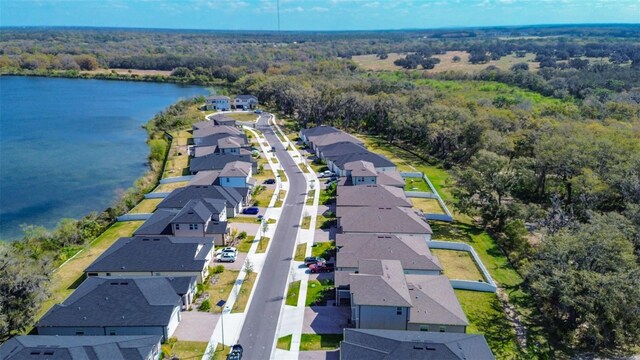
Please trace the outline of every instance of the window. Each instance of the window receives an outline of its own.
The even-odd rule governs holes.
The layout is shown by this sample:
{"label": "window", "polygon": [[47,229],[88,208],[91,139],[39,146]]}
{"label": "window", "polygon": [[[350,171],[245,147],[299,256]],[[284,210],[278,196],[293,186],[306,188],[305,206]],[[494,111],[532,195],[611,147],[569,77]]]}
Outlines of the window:
{"label": "window", "polygon": [[198,224],[189,224],[189,230],[198,230]]}
{"label": "window", "polygon": [[439,332],[445,332],[445,327],[444,326],[440,326],[439,328]]}
{"label": "window", "polygon": [[114,330],[110,330],[109,334],[110,336],[114,336],[116,335],[116,331]]}
{"label": "window", "polygon": [[80,336],[84,335],[84,331],[80,329],[76,329],[75,334],[76,335],[80,335]]}
{"label": "window", "polygon": [[397,315],[402,315],[403,311],[403,308],[401,307],[397,307],[396,310]]}
{"label": "window", "polygon": [[230,182],[230,178],[226,178],[226,182],[229,183]]}
{"label": "window", "polygon": [[180,230],[180,225],[179,224],[175,224],[175,228],[176,230]]}
{"label": "window", "polygon": [[429,326],[427,325],[420,325],[420,329],[418,330],[423,331],[429,331]]}

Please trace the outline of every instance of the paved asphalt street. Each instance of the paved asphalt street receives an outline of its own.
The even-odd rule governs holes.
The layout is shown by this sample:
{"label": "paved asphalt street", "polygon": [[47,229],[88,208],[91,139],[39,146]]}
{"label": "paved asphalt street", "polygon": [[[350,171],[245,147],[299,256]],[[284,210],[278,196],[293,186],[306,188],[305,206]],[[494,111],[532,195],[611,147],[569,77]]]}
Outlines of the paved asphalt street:
{"label": "paved asphalt street", "polygon": [[257,129],[263,132],[269,143],[276,148],[276,155],[286,174],[289,182],[289,188],[282,213],[273,238],[256,288],[240,335],[239,342],[244,348],[243,358],[250,359],[268,359],[271,354],[278,323],[291,263],[306,192],[306,181],[304,176],[277,138],[273,131],[268,125],[268,116],[263,114],[258,121]]}

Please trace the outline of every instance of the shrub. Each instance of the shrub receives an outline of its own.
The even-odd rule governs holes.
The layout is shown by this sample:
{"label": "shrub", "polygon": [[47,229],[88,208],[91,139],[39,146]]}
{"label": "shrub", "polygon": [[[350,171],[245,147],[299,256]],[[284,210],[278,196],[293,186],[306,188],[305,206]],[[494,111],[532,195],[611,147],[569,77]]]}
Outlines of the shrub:
{"label": "shrub", "polygon": [[242,231],[238,236],[238,238],[242,240],[245,239],[246,239],[247,235],[247,232],[246,231]]}
{"label": "shrub", "polygon": [[218,265],[214,267],[212,273],[215,274],[219,274],[223,272],[224,272],[225,269],[223,265]]}
{"label": "shrub", "polygon": [[211,304],[209,299],[205,299],[201,304],[198,309],[200,311],[204,311],[204,312],[212,310],[211,309]]}

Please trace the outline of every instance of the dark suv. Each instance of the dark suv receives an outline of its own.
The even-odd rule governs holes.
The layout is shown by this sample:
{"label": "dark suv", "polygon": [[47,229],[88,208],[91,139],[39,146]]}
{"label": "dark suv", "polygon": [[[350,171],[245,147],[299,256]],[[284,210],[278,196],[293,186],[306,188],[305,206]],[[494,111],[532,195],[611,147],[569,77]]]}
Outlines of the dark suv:
{"label": "dark suv", "polygon": [[225,359],[230,360],[242,360],[243,348],[240,344],[236,344],[232,346],[231,350]]}

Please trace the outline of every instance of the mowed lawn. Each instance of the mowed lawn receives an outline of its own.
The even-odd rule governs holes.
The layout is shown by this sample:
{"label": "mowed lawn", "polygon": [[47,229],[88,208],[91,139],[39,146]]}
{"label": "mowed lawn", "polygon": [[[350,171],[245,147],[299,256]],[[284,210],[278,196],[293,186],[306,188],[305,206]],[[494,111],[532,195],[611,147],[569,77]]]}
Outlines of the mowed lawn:
{"label": "mowed lawn", "polygon": [[234,112],[232,113],[227,113],[226,112],[225,117],[231,118],[239,121],[254,122],[258,119],[259,115],[256,114],[252,112]]}
{"label": "mowed lawn", "polygon": [[468,253],[464,251],[460,251],[441,249],[432,249],[431,251],[439,260],[444,270],[444,274],[450,279],[478,281],[486,281],[473,260],[472,256]]}
{"label": "mowed lawn", "polygon": [[80,284],[84,275],[83,271],[87,267],[119,238],[124,237],[131,236],[136,229],[144,222],[140,221],[131,221],[129,222],[118,222],[114,224],[103,233],[74,258],[62,266],[52,274],[50,285],[51,296],[47,301],[43,302],[42,306],[37,316],[38,319],[52,306],[56,303],[60,303],[71,294],[74,289]]}
{"label": "mowed lawn", "polygon": [[163,199],[144,199],[135,207],[128,212],[132,214],[143,213],[152,213],[156,210],[157,206]]}
{"label": "mowed lawn", "polygon": [[173,138],[166,163],[162,178],[181,176],[190,174],[189,167],[189,155],[187,150],[187,146],[192,138],[192,130],[183,130],[171,133]]}
{"label": "mowed lawn", "polygon": [[415,198],[409,198],[413,205],[413,208],[419,210],[423,211],[424,213],[439,214],[443,214],[445,213],[437,199]]}
{"label": "mowed lawn", "polygon": [[170,192],[178,188],[181,188],[186,186],[190,183],[187,181],[183,181],[179,182],[169,183],[164,184],[160,184],[152,191],[155,192]]}

